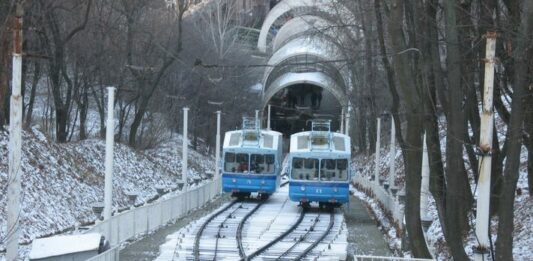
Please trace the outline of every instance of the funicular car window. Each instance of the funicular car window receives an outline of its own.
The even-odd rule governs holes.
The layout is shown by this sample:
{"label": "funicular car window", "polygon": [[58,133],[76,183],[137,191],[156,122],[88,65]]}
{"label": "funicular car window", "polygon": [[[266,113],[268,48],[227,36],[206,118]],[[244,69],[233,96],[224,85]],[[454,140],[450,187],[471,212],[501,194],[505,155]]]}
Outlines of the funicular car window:
{"label": "funicular car window", "polygon": [[252,154],[251,157],[250,165],[250,169],[251,173],[262,174],[260,173],[265,173],[266,169],[265,160],[265,156],[261,154]]}
{"label": "funicular car window", "polygon": [[346,159],[337,159],[336,162],[337,168],[337,172],[338,174],[336,178],[338,179],[336,180],[341,180],[343,181],[348,179],[348,169],[347,171],[348,165],[348,160]]}
{"label": "funicular car window", "polygon": [[304,160],[303,158],[294,158],[293,157],[292,162],[291,179],[304,179],[302,168],[303,168]]}
{"label": "funicular car window", "polygon": [[271,154],[267,154],[266,156],[265,154],[265,173],[274,173],[275,165],[275,156]]}
{"label": "funicular car window", "polygon": [[237,167],[238,165],[235,161],[235,153],[227,152],[226,151],[224,158],[224,171],[227,172],[236,172]]}
{"label": "funicular car window", "polygon": [[236,161],[238,165],[236,171],[237,173],[241,173],[248,172],[249,166],[249,154],[239,153],[236,155]]}
{"label": "funicular car window", "polygon": [[305,160],[306,175],[306,179],[313,180],[318,180],[319,176],[319,160],[314,158],[309,158]]}
{"label": "funicular car window", "polygon": [[335,160],[331,159],[322,159],[321,161],[320,180],[324,181],[328,181],[332,180],[332,177],[335,176]]}

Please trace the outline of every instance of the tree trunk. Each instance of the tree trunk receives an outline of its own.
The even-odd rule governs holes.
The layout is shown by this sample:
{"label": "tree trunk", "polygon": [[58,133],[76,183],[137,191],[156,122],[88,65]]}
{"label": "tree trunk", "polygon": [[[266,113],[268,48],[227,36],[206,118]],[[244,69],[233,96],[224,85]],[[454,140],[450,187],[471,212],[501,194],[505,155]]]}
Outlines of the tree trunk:
{"label": "tree trunk", "polygon": [[88,92],[87,88],[89,88],[86,84],[83,88],[82,92],[81,97],[80,96],[81,101],[78,106],[79,106],[79,113],[80,117],[79,124],[80,122],[79,131],[79,140],[83,140],[87,139],[87,135],[86,124],[88,109]]}
{"label": "tree trunk", "polygon": [[457,0],[445,1],[444,7],[446,20],[446,33],[448,84],[448,89],[449,109],[447,117],[446,163],[447,169],[446,174],[447,186],[448,190],[446,194],[446,226],[448,231],[449,239],[447,242],[450,247],[454,260],[469,260],[468,256],[466,255],[462,241],[463,237],[464,226],[467,219],[463,211],[466,199],[463,181],[464,170],[462,137],[464,133],[464,126],[465,120],[462,104],[464,97],[464,93],[461,84],[461,71],[458,44],[458,36],[456,20],[456,12]]}
{"label": "tree trunk", "polygon": [[396,139],[402,147],[404,143],[401,126],[401,119],[399,113],[400,101],[395,81],[395,76],[394,71],[389,61],[386,48],[384,37],[383,21],[381,13],[381,0],[374,0],[374,8],[376,16],[376,23],[379,43],[382,60],[382,63],[385,69],[387,77],[387,81],[392,100],[391,110],[394,120],[396,131]]}
{"label": "tree trunk", "polygon": [[34,64],[34,69],[31,87],[29,100],[27,113],[26,114],[25,123],[25,127],[27,128],[31,126],[32,119],[36,93],[38,83],[41,76],[41,67],[39,62],[35,61]]}
{"label": "tree trunk", "polygon": [[0,130],[4,130],[4,125],[7,124],[9,112],[9,96],[10,63],[9,57],[10,47],[9,41],[11,34],[7,33],[6,29],[3,34],[3,39],[0,39],[0,101]]}
{"label": "tree trunk", "polygon": [[406,198],[405,213],[406,227],[412,252],[415,257],[430,258],[431,256],[427,248],[421,225],[420,214],[421,165],[422,157],[422,137],[423,124],[419,117],[423,110],[419,105],[421,101],[420,93],[413,81],[414,77],[411,75],[410,62],[408,55],[401,52],[407,49],[403,40],[403,31],[402,26],[404,23],[403,15],[405,2],[401,0],[393,0],[392,5],[389,26],[391,40],[395,54],[394,59],[394,67],[398,84],[400,96],[405,102],[406,107],[407,131],[405,146],[401,147],[404,156],[406,181]]}
{"label": "tree trunk", "polygon": [[423,52],[429,54],[424,56],[427,75],[427,88],[424,88],[425,114],[424,122],[426,133],[426,140],[428,151],[428,158],[430,169],[430,185],[429,189],[435,201],[441,227],[446,239],[448,238],[445,220],[446,212],[446,191],[447,189],[444,174],[444,169],[443,165],[438,122],[437,102],[437,89],[440,85],[436,75],[440,75],[440,67],[435,69],[435,59],[439,57],[433,54],[438,47],[437,25],[436,14],[436,8],[438,0],[433,0],[425,5],[425,10],[426,16],[423,25],[427,35],[429,36],[424,45],[426,50]]}
{"label": "tree trunk", "polygon": [[499,215],[498,234],[496,244],[496,260],[512,260],[514,219],[514,205],[517,182],[519,177],[520,157],[522,141],[524,116],[524,105],[523,100],[526,94],[527,85],[529,84],[528,78],[527,47],[532,34],[530,30],[533,26],[533,1],[525,1],[523,7],[520,25],[516,40],[516,48],[513,53],[515,72],[514,76],[512,102],[511,107],[511,117],[507,135],[509,145],[503,178],[503,185],[502,194],[500,200]]}

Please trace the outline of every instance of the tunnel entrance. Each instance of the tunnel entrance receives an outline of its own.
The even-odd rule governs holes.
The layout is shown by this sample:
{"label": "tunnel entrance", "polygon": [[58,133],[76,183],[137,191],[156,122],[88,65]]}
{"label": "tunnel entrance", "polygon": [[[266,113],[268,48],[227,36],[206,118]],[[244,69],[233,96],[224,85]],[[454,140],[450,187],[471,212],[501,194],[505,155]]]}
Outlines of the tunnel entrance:
{"label": "tunnel entrance", "polygon": [[[342,107],[340,103],[332,93],[321,87],[316,85],[305,83],[291,85],[278,91],[268,102],[271,106],[271,128],[276,131],[283,133],[284,138],[288,138],[293,134],[298,132],[311,130],[311,120],[316,119],[327,119],[331,120],[331,128],[334,132],[340,130],[340,118]],[[267,113],[267,110],[263,110]]]}

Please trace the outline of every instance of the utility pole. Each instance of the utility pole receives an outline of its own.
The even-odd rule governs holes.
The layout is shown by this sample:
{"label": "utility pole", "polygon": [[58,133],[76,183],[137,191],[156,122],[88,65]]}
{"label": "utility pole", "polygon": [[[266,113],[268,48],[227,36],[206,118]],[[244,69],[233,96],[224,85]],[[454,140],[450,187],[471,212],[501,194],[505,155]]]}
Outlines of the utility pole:
{"label": "utility pole", "polygon": [[270,130],[271,130],[271,106],[269,103],[268,108],[267,124],[267,129]]}
{"label": "utility pole", "polygon": [[17,1],[15,17],[14,16],[13,37],[12,92],[10,103],[9,149],[8,156],[9,168],[8,172],[7,207],[7,229],[5,243],[6,241],[6,260],[11,261],[18,260],[18,246],[20,231],[19,221],[20,219],[20,209],[21,203],[20,199],[21,189],[21,145],[22,113],[22,99],[21,95],[22,83],[21,79],[22,75],[22,27],[24,11],[23,6],[23,1]]}
{"label": "utility pole", "polygon": [[376,144],[375,161],[375,165],[374,174],[376,186],[379,186],[379,166],[380,152],[381,124],[381,119],[379,116],[377,119],[377,126],[376,131],[377,129]]}
{"label": "utility pole", "polygon": [[[105,184],[104,207],[104,220],[107,220],[111,218],[112,210],[113,186],[113,168],[114,134],[114,103],[115,87],[108,87],[108,106],[107,110],[108,114],[106,130],[106,137],[105,160]],[[110,234],[106,235],[110,237]]]}
{"label": "utility pole", "polygon": [[421,172],[422,170],[421,192],[420,197],[420,215],[422,220],[427,220],[430,218],[428,212],[428,206],[429,184],[429,169],[428,154],[426,140],[426,133],[424,133],[423,138],[423,154]]}
{"label": "utility pole", "polygon": [[217,123],[216,142],[216,147],[215,154],[216,152],[215,159],[215,179],[220,179],[220,167],[219,169],[220,160],[221,132],[221,111],[218,111],[216,112],[217,116]]}
{"label": "utility pole", "polygon": [[390,154],[389,156],[390,160],[389,165],[390,163],[389,170],[389,185],[391,189],[396,188],[395,183],[395,175],[396,175],[395,171],[396,167],[395,165],[396,147],[396,131],[394,119],[393,115],[391,113],[391,129],[390,150]]}
{"label": "utility pole", "polygon": [[189,108],[185,107],[184,109],[183,107],[183,130],[182,157],[182,180],[184,183],[183,191],[187,191],[188,189],[187,175],[188,169],[188,118],[188,114]]}
{"label": "utility pole", "polygon": [[257,128],[259,125],[259,110],[255,110],[255,122]]}
{"label": "utility pole", "polygon": [[345,135],[350,135],[350,126],[351,110],[351,106],[349,102],[346,111],[346,113],[345,118],[346,116],[345,129]]}
{"label": "utility pole", "polygon": [[493,100],[494,70],[495,58],[496,40],[497,34],[494,32],[487,32],[486,37],[486,50],[485,67],[484,82],[483,101],[481,117],[480,134],[480,141],[479,148],[483,155],[479,163],[479,167],[480,171],[478,181],[478,191],[476,217],[476,235],[478,244],[475,249],[475,261],[488,260],[489,248],[489,217],[491,180],[492,148],[493,126],[494,122],[493,113]]}
{"label": "utility pole", "polygon": [[342,107],[340,121],[340,133],[344,133],[344,129],[345,113],[345,109],[346,108]]}

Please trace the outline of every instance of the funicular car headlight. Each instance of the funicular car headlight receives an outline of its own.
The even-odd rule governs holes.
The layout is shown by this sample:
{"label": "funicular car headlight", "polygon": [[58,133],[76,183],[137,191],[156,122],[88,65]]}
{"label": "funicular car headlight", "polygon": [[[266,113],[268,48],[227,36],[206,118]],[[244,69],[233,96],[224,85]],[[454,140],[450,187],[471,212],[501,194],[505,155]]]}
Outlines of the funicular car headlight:
{"label": "funicular car headlight", "polygon": [[301,186],[300,190],[301,188],[301,191],[305,191],[305,186]]}
{"label": "funicular car headlight", "polygon": [[237,180],[235,178],[231,180],[233,181],[231,182],[236,183]]}

